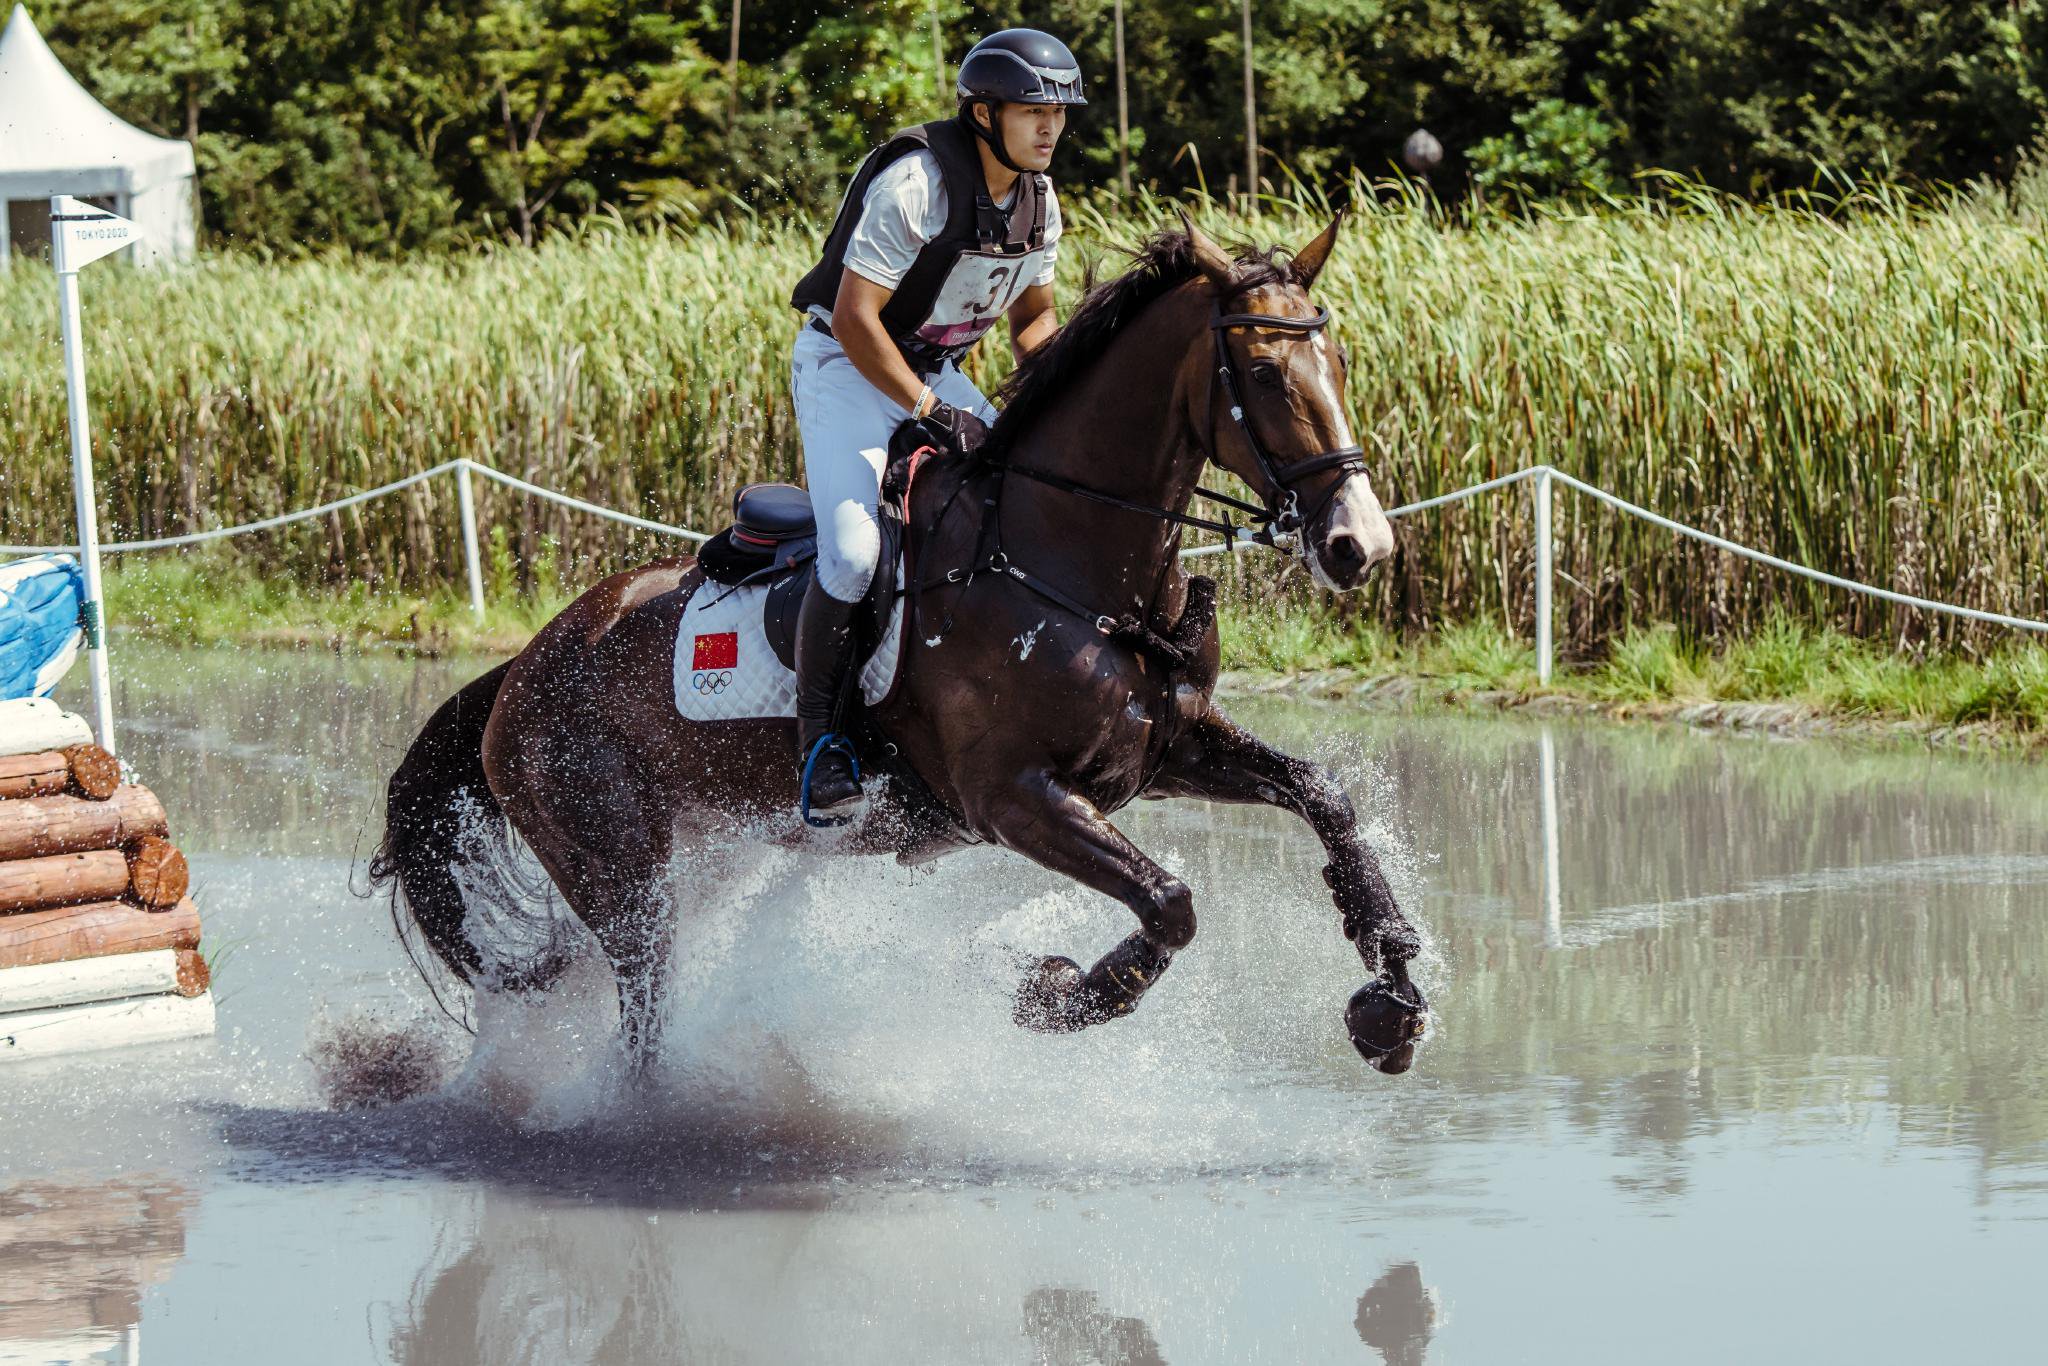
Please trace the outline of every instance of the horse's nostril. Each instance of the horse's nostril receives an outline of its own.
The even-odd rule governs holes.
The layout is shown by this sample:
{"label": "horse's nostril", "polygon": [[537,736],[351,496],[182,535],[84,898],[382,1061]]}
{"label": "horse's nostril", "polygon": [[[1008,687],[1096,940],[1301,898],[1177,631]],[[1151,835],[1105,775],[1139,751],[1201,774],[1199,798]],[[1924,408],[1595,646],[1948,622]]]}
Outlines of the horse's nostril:
{"label": "horse's nostril", "polygon": [[1366,558],[1364,550],[1357,538],[1348,533],[1340,533],[1331,537],[1327,547],[1332,568],[1347,572],[1355,571],[1365,563]]}

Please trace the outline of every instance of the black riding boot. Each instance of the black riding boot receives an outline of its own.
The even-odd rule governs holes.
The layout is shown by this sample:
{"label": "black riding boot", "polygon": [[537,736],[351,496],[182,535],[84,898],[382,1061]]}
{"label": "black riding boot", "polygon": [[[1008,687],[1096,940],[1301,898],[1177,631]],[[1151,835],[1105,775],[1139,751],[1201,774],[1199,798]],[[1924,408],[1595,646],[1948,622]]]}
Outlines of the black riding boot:
{"label": "black riding boot", "polygon": [[819,742],[836,731],[840,721],[842,692],[854,667],[856,634],[854,622],[861,605],[844,603],[828,594],[814,578],[808,587],[798,615],[795,647],[797,691],[798,760],[800,780],[805,764],[810,766],[809,805],[813,813],[830,813],[857,800],[862,792],[847,750],[831,746],[818,750]]}

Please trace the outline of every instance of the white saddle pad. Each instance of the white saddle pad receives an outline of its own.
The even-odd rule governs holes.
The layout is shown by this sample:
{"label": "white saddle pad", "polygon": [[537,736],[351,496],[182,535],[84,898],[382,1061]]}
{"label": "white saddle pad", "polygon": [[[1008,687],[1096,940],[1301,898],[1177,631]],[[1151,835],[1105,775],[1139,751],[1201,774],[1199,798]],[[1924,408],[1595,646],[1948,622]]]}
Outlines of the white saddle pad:
{"label": "white saddle pad", "polygon": [[[697,722],[770,718],[795,717],[795,674],[776,657],[763,627],[762,614],[768,584],[734,588],[706,580],[694,592],[681,619],[673,666],[676,705],[682,717]],[[901,654],[904,599],[897,598],[880,646],[861,668],[861,684],[866,705],[877,706],[893,687]],[[902,587],[902,571],[899,563],[896,586]]]}

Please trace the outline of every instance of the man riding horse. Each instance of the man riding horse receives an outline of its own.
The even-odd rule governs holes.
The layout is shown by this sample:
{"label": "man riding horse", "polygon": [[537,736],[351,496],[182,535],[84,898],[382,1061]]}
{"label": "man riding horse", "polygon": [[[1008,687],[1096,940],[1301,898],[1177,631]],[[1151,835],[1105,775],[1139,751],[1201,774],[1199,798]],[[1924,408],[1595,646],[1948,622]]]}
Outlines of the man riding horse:
{"label": "man riding horse", "polygon": [[[1321,878],[1368,979],[1347,1002],[1342,1023],[1361,1056],[1389,1075],[1411,1065],[1429,1007],[1407,966],[1423,949],[1334,774],[1258,740],[1215,704],[1221,650],[1214,581],[1185,572],[1183,537],[1205,529],[1287,550],[1324,589],[1357,590],[1394,547],[1344,401],[1348,361],[1312,291],[1335,249],[1342,215],[1297,249],[1225,251],[1188,220],[1139,244],[1125,273],[1093,287],[1056,328],[1050,288],[1060,217],[1044,172],[1082,83],[1070,52],[1044,33],[1008,29],[975,46],[960,68],[961,117],[900,132],[864,163],[795,302],[804,313],[791,373],[816,525],[793,525],[806,493],[770,486],[757,563],[718,565],[713,548],[749,526],[744,490],[732,526],[694,555],[661,559],[606,577],[543,627],[517,656],[471,682],[436,710],[392,776],[373,879],[396,886],[395,912],[459,978],[497,990],[542,991],[561,976],[578,943],[520,875],[514,833],[612,965],[623,1041],[636,1070],[655,1057],[677,936],[695,942],[700,909],[745,893],[732,876],[747,847],[786,841],[789,806],[828,812],[861,796],[848,728],[868,737],[890,781],[845,835],[810,846],[820,858],[887,854],[911,865],[977,846],[1006,848],[1125,907],[1137,927],[1088,968],[1061,954],[1026,964],[1012,1019],[1034,1030],[1073,1031],[1127,1016],[1196,935],[1195,890],[1121,832],[1110,817],[1139,799],[1179,798],[1280,807],[1305,821],[1326,855]],[[906,484],[900,570],[876,517],[886,461],[905,436],[953,452]],[[1019,357],[1000,422],[957,364],[982,333],[1007,315]],[[857,726],[838,717],[859,644],[874,648]],[[854,608],[871,587],[894,588],[883,625]],[[1236,478],[1249,498],[1203,486],[1209,468]],[[1193,515],[1198,496],[1251,521]],[[803,765],[784,768],[793,730]]]}
{"label": "man riding horse", "polygon": [[857,613],[880,566],[879,492],[891,437],[904,422],[918,421],[935,445],[966,456],[983,442],[996,411],[957,365],[999,317],[1007,317],[1018,357],[1046,342],[1057,328],[1052,287],[1062,219],[1046,171],[1065,124],[1066,109],[1086,105],[1078,63],[1064,43],[1036,29],[1014,28],[995,33],[972,48],[958,69],[958,117],[900,131],[867,158],[849,186],[817,265],[797,284],[791,302],[808,316],[793,349],[791,385],[816,527],[818,571],[800,608],[796,644],[798,765],[809,811],[828,816],[862,796],[852,745],[838,733],[842,694],[855,668]]}

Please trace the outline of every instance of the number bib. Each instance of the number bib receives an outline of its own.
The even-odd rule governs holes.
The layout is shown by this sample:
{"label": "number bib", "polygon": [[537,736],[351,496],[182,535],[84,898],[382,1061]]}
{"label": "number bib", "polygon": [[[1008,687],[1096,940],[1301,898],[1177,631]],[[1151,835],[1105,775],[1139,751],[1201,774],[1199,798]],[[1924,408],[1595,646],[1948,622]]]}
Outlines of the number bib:
{"label": "number bib", "polygon": [[1009,308],[1041,270],[1046,255],[1043,247],[1020,255],[967,252],[960,255],[941,285],[928,318],[915,330],[917,339],[928,346],[949,350],[970,347]]}

